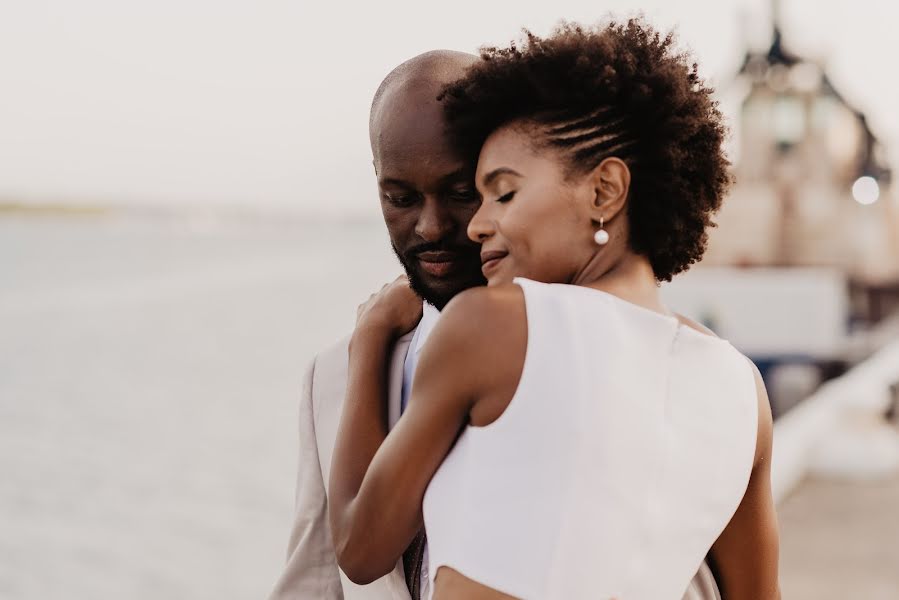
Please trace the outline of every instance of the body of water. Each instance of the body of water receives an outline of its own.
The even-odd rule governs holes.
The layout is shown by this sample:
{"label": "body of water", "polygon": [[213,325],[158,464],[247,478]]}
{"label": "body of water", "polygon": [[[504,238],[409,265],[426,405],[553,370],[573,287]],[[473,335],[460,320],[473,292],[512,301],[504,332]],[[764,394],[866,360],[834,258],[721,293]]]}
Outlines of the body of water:
{"label": "body of water", "polygon": [[296,463],[297,406],[303,369],[315,351],[350,331],[358,303],[400,272],[381,223],[193,223],[158,219],[5,217],[0,224],[0,599],[257,599],[269,593],[283,563],[291,516]]}

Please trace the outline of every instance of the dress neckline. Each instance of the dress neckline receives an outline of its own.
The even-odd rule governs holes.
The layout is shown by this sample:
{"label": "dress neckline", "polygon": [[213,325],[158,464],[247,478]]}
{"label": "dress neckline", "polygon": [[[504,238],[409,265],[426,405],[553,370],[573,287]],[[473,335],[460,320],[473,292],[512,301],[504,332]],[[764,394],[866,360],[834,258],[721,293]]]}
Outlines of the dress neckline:
{"label": "dress neckline", "polygon": [[550,283],[548,284],[523,277],[514,277],[513,282],[520,280],[536,283],[543,283],[544,285],[559,286],[572,289],[578,289],[595,293],[642,313],[647,313],[674,325],[677,330],[685,329],[710,340],[730,344],[726,339],[700,331],[689,325],[681,321],[677,316],[670,314],[665,314],[622,298],[610,292],[589,286],[572,284],[556,283]]}
{"label": "dress neckline", "polygon": [[[610,292],[589,286],[573,284],[557,283],[544,283],[544,285],[558,286],[567,288],[584,290],[588,292],[594,292],[645,313],[649,313],[656,316],[679,325],[684,325],[676,316],[662,313],[630,301]],[[513,281],[522,280],[535,283],[543,283],[523,277],[515,277]]]}

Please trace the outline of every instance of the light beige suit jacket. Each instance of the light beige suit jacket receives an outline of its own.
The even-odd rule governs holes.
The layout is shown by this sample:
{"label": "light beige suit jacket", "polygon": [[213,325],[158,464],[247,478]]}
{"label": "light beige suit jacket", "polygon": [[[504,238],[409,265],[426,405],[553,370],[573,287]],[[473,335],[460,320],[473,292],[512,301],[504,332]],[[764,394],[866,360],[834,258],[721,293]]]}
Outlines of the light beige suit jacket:
{"label": "light beige suit jacket", "polygon": [[[355,585],[339,570],[331,538],[327,513],[327,493],[331,460],[345,394],[348,357],[348,337],[317,355],[305,373],[299,413],[299,462],[294,515],[285,568],[268,600],[410,600],[401,559],[389,574],[365,586]],[[414,331],[398,339],[391,358],[389,370],[389,422],[391,426],[399,419],[404,360]],[[720,600],[718,590],[707,566],[703,563],[683,600]]]}

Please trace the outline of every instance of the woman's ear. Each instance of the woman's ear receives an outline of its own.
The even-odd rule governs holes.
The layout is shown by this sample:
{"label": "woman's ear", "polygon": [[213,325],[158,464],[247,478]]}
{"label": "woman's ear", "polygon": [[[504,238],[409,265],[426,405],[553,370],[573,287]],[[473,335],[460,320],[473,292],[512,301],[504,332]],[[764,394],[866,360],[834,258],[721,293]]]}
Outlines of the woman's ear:
{"label": "woman's ear", "polygon": [[603,160],[591,173],[591,177],[593,197],[590,207],[590,215],[592,220],[599,222],[601,217],[608,224],[625,206],[628,196],[630,184],[630,171],[625,162],[616,157],[610,157]]}

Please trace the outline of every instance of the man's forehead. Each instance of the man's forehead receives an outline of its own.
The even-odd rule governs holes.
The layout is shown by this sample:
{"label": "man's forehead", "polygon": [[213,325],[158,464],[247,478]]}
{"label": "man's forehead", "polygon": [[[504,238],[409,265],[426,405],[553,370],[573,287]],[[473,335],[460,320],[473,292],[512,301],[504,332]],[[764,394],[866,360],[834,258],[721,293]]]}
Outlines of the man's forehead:
{"label": "man's forehead", "polygon": [[382,168],[378,173],[378,183],[383,187],[405,187],[418,189],[422,191],[438,190],[461,183],[471,183],[474,179],[474,166],[458,161],[429,159],[419,156],[416,160],[406,162],[396,161],[385,161]]}
{"label": "man's forehead", "polygon": [[371,125],[373,142],[386,143],[398,138],[412,140],[440,140],[446,137],[446,124],[442,104],[436,100],[436,92],[420,90],[398,89],[387,93],[373,116]]}
{"label": "man's forehead", "polygon": [[385,127],[377,136],[373,150],[381,160],[394,160],[419,157],[457,159],[458,153],[454,151],[448,135],[442,126],[410,118],[405,120],[399,119],[390,127]]}
{"label": "man's forehead", "polygon": [[379,175],[397,171],[425,175],[432,179],[436,177],[443,177],[464,169],[473,171],[474,165],[462,159],[452,144],[444,123],[442,115],[439,111],[407,111],[403,113],[398,112],[384,119],[380,128],[373,136],[372,145],[376,165]]}

